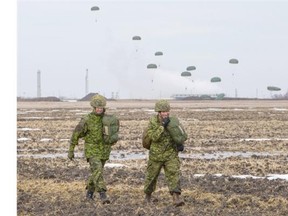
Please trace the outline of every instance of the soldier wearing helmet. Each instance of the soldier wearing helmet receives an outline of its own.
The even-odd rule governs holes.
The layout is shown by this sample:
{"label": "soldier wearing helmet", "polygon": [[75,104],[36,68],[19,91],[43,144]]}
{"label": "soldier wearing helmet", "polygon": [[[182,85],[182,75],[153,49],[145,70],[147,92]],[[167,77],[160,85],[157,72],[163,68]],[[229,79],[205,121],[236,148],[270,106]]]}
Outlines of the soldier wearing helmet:
{"label": "soldier wearing helmet", "polygon": [[149,156],[146,173],[144,189],[145,197],[146,202],[151,202],[152,194],[156,188],[157,179],[159,175],[162,168],[164,168],[165,178],[167,179],[169,191],[173,198],[173,205],[178,206],[184,205],[184,201],[181,200],[179,196],[181,194],[180,179],[180,162],[178,154],[179,151],[183,151],[184,147],[183,146],[184,141],[187,140],[187,135],[182,126],[179,122],[178,118],[173,116],[170,117],[170,103],[166,100],[160,100],[155,103],[155,112],[157,112],[157,115],[152,116],[149,121],[147,133],[151,141],[149,152]]}
{"label": "soldier wearing helmet", "polygon": [[118,138],[119,124],[119,120],[113,115],[109,115],[105,113],[106,102],[106,98],[99,94],[95,94],[91,99],[90,104],[93,108],[92,112],[84,116],[77,125],[74,130],[71,137],[70,141],[70,145],[68,154],[68,158],[73,161],[74,155],[74,149],[77,144],[78,146],[78,141],[81,137],[85,140],[84,149],[86,159],[90,166],[91,175],[88,179],[86,189],[87,190],[86,197],[93,200],[94,198],[94,192],[97,191],[103,204],[111,203],[106,194],[107,189],[106,184],[103,177],[104,166],[106,162],[109,158],[111,150],[111,146],[117,142]]}

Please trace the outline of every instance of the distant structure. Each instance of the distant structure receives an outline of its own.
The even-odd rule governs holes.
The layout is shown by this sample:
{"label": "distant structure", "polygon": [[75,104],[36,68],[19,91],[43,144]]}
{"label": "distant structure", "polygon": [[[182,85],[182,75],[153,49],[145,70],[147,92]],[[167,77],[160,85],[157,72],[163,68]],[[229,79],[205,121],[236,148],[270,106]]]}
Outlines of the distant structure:
{"label": "distant structure", "polygon": [[88,84],[88,69],[86,69],[86,73],[85,82],[85,95],[87,95],[89,91]]}
{"label": "distant structure", "polygon": [[40,98],[41,96],[41,72],[42,71],[38,70],[37,75],[37,97]]}
{"label": "distant structure", "polygon": [[114,93],[113,91],[111,94],[111,99],[119,99],[119,93],[117,92]]}

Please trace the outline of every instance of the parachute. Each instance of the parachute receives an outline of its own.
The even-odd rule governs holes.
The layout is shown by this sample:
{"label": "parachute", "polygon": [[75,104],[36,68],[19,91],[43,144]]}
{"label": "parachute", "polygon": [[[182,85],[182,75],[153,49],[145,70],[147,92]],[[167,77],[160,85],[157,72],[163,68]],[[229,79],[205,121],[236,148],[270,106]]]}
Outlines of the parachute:
{"label": "parachute", "polygon": [[155,64],[148,64],[147,67],[149,69],[157,69],[157,65]]}
{"label": "parachute", "polygon": [[281,88],[273,86],[269,86],[268,85],[267,90],[272,91],[280,91],[281,89]]}
{"label": "parachute", "polygon": [[156,51],[158,52],[155,52],[155,56],[162,56],[163,54],[164,53],[160,51]]}
{"label": "parachute", "polygon": [[91,6],[91,11],[98,11],[99,9],[99,7],[97,6],[93,6],[92,8]]}
{"label": "parachute", "polygon": [[240,62],[236,59],[233,58],[229,60],[229,63],[234,64],[238,64]]}
{"label": "parachute", "polygon": [[132,40],[141,40],[141,37],[139,36],[134,36],[133,35]]}
{"label": "parachute", "polygon": [[184,77],[190,77],[191,75],[191,73],[187,71],[185,71],[181,73],[181,76]]}
{"label": "parachute", "polygon": [[[99,11],[100,10],[98,6],[93,6],[92,8],[91,6],[91,11]],[[97,19],[95,19],[95,22],[97,22]]]}
{"label": "parachute", "polygon": [[187,71],[196,70],[196,67],[194,66],[188,66],[186,69]]}
{"label": "parachute", "polygon": [[[141,37],[139,36],[133,36],[132,39],[134,41],[140,41],[141,39]],[[138,42],[134,42],[136,43],[135,48],[137,53],[139,48],[138,47]]]}
{"label": "parachute", "polygon": [[[157,65],[152,63],[147,65],[147,69],[151,70],[152,68],[151,80],[152,85],[154,82],[154,75],[156,71],[157,67]],[[152,86],[152,90],[153,92],[153,88]]]}
{"label": "parachute", "polygon": [[[191,72],[187,71],[185,71],[181,73],[181,76],[187,79],[192,81],[193,83],[193,81],[192,77]],[[185,90],[187,90],[187,86],[186,85]]]}
{"label": "parachute", "polygon": [[159,57],[163,56],[163,52],[159,51],[155,52],[155,57],[156,55],[158,59],[157,60],[158,67],[160,68],[161,63],[159,62],[161,62],[161,58]]}
{"label": "parachute", "polygon": [[213,77],[213,79],[212,77],[210,81],[213,83],[216,82],[221,82],[221,78],[219,77]]}

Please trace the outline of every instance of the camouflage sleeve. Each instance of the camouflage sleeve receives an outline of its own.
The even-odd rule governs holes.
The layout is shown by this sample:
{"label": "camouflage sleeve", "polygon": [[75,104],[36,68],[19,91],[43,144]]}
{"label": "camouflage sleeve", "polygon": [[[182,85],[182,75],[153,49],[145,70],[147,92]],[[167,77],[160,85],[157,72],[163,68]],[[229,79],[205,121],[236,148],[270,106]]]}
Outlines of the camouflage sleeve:
{"label": "camouflage sleeve", "polygon": [[157,121],[157,117],[153,117],[155,118],[150,119],[148,127],[148,135],[152,141],[157,142],[161,136],[161,135],[164,131],[164,127]]}
{"label": "camouflage sleeve", "polygon": [[83,137],[85,136],[87,130],[86,119],[84,118],[83,117],[79,123],[78,123],[73,132],[70,140],[70,145],[69,150],[74,151],[75,146],[78,145],[78,140]]}

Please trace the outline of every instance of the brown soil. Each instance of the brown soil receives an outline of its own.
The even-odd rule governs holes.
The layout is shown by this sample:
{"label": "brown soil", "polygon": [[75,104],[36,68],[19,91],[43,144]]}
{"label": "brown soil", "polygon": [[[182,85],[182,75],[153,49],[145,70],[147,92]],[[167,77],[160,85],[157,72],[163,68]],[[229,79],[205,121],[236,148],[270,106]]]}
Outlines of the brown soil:
{"label": "brown soil", "polygon": [[[160,201],[147,205],[144,201],[143,189],[146,165],[146,159],[122,160],[131,152],[136,152],[143,156],[148,153],[141,147],[141,133],[153,111],[154,101],[109,101],[107,112],[116,114],[119,118],[121,124],[119,141],[112,149],[126,152],[121,159],[113,158],[107,163],[122,163],[123,167],[106,167],[104,175],[108,188],[108,195],[111,200],[111,204],[103,205],[99,201],[97,193],[95,201],[86,201],[85,196],[85,182],[89,174],[89,166],[81,155],[83,151],[83,140],[76,149],[77,157],[73,162],[64,157],[47,157],[39,158],[30,156],[51,154],[55,156],[62,153],[66,155],[72,131],[83,114],[90,112],[89,102],[18,102],[17,117],[17,153],[17,215],[158,215],[284,215],[288,215],[288,181],[279,179],[269,180],[265,177],[270,174],[287,174],[288,166],[288,101],[240,101],[171,101],[171,115],[178,115],[187,132],[189,137],[185,145],[184,155],[193,155],[217,154],[221,152],[252,152],[252,156],[246,157],[230,157],[206,159],[200,158],[182,158],[181,176],[182,196],[186,205],[177,208],[172,205],[172,198],[169,194],[163,171],[159,177],[156,191],[153,195]],[[235,178],[234,175],[251,175],[264,178]],[[194,174],[203,174],[203,177],[198,177]],[[217,176],[218,173],[224,174],[221,177]],[[24,128],[37,129],[28,130]]]}

